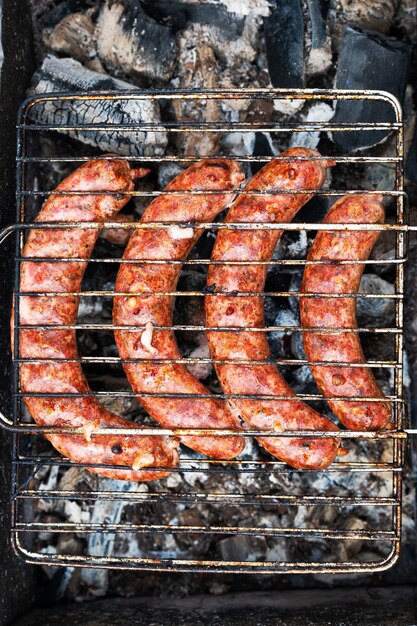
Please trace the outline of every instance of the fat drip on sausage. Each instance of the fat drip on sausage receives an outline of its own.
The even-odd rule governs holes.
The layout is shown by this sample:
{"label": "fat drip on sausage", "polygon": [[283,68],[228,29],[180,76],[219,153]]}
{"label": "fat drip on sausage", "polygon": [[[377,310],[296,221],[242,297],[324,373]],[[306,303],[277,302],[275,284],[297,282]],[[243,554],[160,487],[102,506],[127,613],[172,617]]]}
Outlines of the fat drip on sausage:
{"label": "fat drip on sausage", "polygon": [[[24,261],[21,266],[20,292],[68,292],[62,296],[19,296],[19,320],[21,325],[32,325],[34,329],[19,329],[19,357],[40,361],[25,362],[20,365],[20,385],[22,394],[87,394],[92,393],[79,362],[65,362],[64,359],[78,359],[75,330],[38,327],[53,325],[75,325],[80,297],[70,294],[80,291],[85,268],[99,233],[99,229],[70,227],[53,229],[31,229],[22,253],[24,257],[45,258],[57,257],[86,259],[86,261]],[[97,428],[129,429],[137,425],[108,411],[93,397],[59,395],[55,397],[25,396],[24,400],[31,415],[38,425],[58,428],[79,427],[80,433],[75,435],[45,434],[53,446],[63,455],[73,461],[87,465],[90,471],[110,478],[135,481],[149,481],[167,476],[170,471],[144,468],[150,467],[173,468],[178,465],[177,440],[161,436],[95,435]],[[148,170],[131,170],[127,161],[98,159],[86,163],[71,174],[57,187],[57,191],[86,191],[85,195],[51,195],[42,208],[36,222],[103,222],[109,219],[126,204],[133,189],[133,179],[145,175]],[[93,464],[121,467],[97,468]],[[41,359],[56,359],[56,362],[46,362]],[[105,192],[120,192],[114,196]],[[90,195],[98,191],[104,194]]]}
{"label": "fat drip on sausage", "polygon": [[[172,222],[172,226],[149,229],[137,229],[130,239],[123,258],[137,263],[122,264],[117,277],[116,291],[131,293],[127,296],[115,297],[113,315],[114,326],[144,325],[144,331],[115,330],[116,341],[121,358],[135,362],[124,362],[124,368],[128,379],[139,400],[153,418],[165,428],[228,429],[241,431],[241,423],[222,400],[217,398],[181,364],[169,362],[181,358],[173,330],[158,327],[172,327],[174,299],[172,295],[159,295],[175,291],[181,266],[202,233],[201,229],[193,228],[192,222],[211,221],[233,200],[236,190],[245,178],[236,162],[224,159],[206,159],[194,164],[181,173],[166,187],[167,191],[184,191],[184,194],[162,194],[151,203],[142,216],[141,222]],[[181,438],[182,443],[197,451],[217,459],[230,459],[236,457],[244,447],[243,436],[198,436],[188,435]],[[140,263],[144,260],[164,260],[167,264]],[[193,194],[192,191],[208,191],[221,193]],[[170,397],[170,394],[181,395],[186,397]]]}
{"label": "fat drip on sausage", "polygon": [[[383,428],[391,420],[392,408],[389,402],[378,401],[385,397],[370,368],[341,366],[312,365],[311,369],[317,385],[324,396],[329,398],[328,403],[333,412],[349,430],[375,430]],[[305,293],[332,294],[354,294],[358,291],[364,268],[364,264],[338,264],[339,261],[359,261],[368,259],[371,251],[379,236],[379,231],[346,231],[321,231],[316,237],[308,256],[308,261],[329,261],[328,265],[307,265],[304,273],[301,291]],[[303,342],[308,360],[312,362],[345,363],[366,363],[359,337],[358,332],[343,332],[331,333],[309,332],[303,334]],[[307,329],[321,328],[326,329],[357,329],[356,310],[356,297],[350,298],[300,298],[301,324]],[[330,224],[346,223],[351,224],[378,224],[384,222],[384,209],[378,197],[364,194],[340,198],[331,208],[323,222]],[[377,401],[336,400],[337,397],[352,397],[377,398]]]}
{"label": "fat drip on sausage", "polygon": [[[264,292],[267,265],[231,265],[229,261],[270,261],[281,232],[273,229],[241,230],[230,228],[219,231],[211,259],[222,264],[209,266],[208,287],[214,287],[216,293],[227,293],[232,295],[206,295],[206,308],[207,324],[209,328],[238,327],[237,331],[208,331],[208,339],[212,358],[219,361],[240,360],[249,362],[229,364],[225,362],[215,365],[218,377],[225,393],[232,395],[271,395],[272,399],[229,399],[231,403],[249,426],[255,429],[272,431],[299,430],[337,430],[334,424],[298,399],[274,364],[265,362],[271,357],[266,333],[247,329],[262,329],[264,325],[263,296],[235,296],[232,292],[255,293]],[[274,190],[293,192],[299,190],[314,190],[323,186],[327,163],[322,161],[291,161],[292,157],[320,157],[317,151],[305,148],[292,148],[281,154],[281,157],[288,157],[288,161],[274,160],[263,167],[246,186],[246,190]],[[243,192],[230,208],[226,219],[226,223],[257,222],[266,224],[290,222],[302,206],[311,198],[313,194],[247,194]],[[299,438],[257,437],[261,445],[273,455],[294,467],[314,469],[326,467],[334,460],[340,445],[336,438]],[[250,364],[254,360],[264,360],[265,364]],[[273,396],[283,396],[295,399],[274,399]]]}

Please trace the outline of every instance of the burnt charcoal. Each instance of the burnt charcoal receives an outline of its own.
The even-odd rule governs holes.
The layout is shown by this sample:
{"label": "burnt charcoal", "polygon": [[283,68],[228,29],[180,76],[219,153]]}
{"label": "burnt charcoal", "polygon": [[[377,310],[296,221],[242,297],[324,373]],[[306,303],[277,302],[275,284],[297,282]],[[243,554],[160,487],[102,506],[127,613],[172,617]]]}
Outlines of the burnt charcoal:
{"label": "burnt charcoal", "polygon": [[273,87],[290,88],[300,88],[304,86],[304,22],[300,0],[276,0],[265,23],[266,49],[268,68],[271,82]]}
{"label": "burnt charcoal", "polygon": [[307,61],[307,69],[308,73],[313,75],[325,72],[331,64],[332,59],[331,42],[326,29],[326,17],[327,11],[323,0],[307,0],[307,4],[311,28],[311,46]]}
{"label": "burnt charcoal", "polygon": [[[384,299],[380,298],[364,298],[359,297],[357,303],[357,314],[359,326],[388,326],[394,322],[395,310],[395,300],[391,298]],[[395,286],[375,274],[369,273],[363,275],[360,285],[360,291],[367,294],[372,294],[379,295],[386,294],[393,295],[395,292]]]}
{"label": "burnt charcoal", "polygon": [[[404,101],[411,51],[410,45],[374,32],[365,31],[346,26],[341,46],[335,84],[337,89],[372,89],[388,91],[398,99],[401,105]],[[394,108],[387,102],[369,100],[346,100],[337,102],[334,123],[356,123],[395,122]],[[359,131],[334,132],[334,141],[343,152],[351,152],[378,144],[387,138],[389,130],[359,130]]]}
{"label": "burnt charcoal", "polygon": [[279,307],[278,299],[274,297],[265,296],[264,301],[264,311],[265,325],[269,326],[273,325],[275,320],[278,313]]}
{"label": "burnt charcoal", "polygon": [[288,358],[292,356],[292,338],[293,332],[292,327],[299,326],[299,320],[298,315],[291,310],[286,308],[284,309],[279,309],[276,317],[274,321],[274,326],[287,328],[284,330],[275,330],[268,333],[268,338],[272,354],[274,357],[283,358]]}
{"label": "burnt charcoal", "polygon": [[[387,35],[393,22],[395,14],[399,4],[404,4],[403,0],[330,0],[329,21],[333,45],[338,49],[343,32],[343,27],[347,24],[359,28],[378,31]],[[415,5],[414,0],[408,0],[412,3]],[[413,27],[415,30],[415,21]]]}
{"label": "burnt charcoal", "polygon": [[162,190],[178,175],[183,171],[185,167],[183,164],[174,162],[164,162],[159,165],[158,172],[158,189]]}
{"label": "burnt charcoal", "polygon": [[417,5],[415,0],[401,0],[394,18],[394,21],[396,29],[401,35],[401,37],[410,41],[415,45],[417,42],[417,30],[416,26],[417,20]]}
{"label": "burnt charcoal", "polygon": [[174,30],[183,30],[189,22],[207,25],[212,25],[227,32],[231,40],[241,36],[243,31],[244,21],[244,11],[241,15],[228,11],[226,7],[216,2],[190,2],[186,0],[142,0],[142,5],[145,11],[152,17],[162,23],[167,24],[171,24]]}
{"label": "burnt charcoal", "polygon": [[[298,268],[296,272],[292,275],[289,287],[290,292],[301,292],[302,275],[302,271]],[[294,314],[299,318],[299,298],[296,296],[288,298],[290,307]]]}
{"label": "burnt charcoal", "polygon": [[417,184],[417,123],[414,130],[412,142],[407,156],[406,167],[406,174],[407,178]]}
{"label": "burnt charcoal", "polygon": [[244,535],[237,535],[235,536],[229,537],[220,541],[218,545],[221,556],[222,559],[228,561],[256,561],[263,560],[265,557],[267,546],[266,540],[264,536],[255,537]]}
{"label": "burnt charcoal", "polygon": [[[31,120],[36,123],[54,125],[121,124],[159,123],[160,113],[157,102],[148,100],[119,100],[116,105],[105,100],[97,101],[55,99],[40,103],[30,109]],[[133,90],[134,86],[106,75],[91,71],[72,59],[61,59],[49,54],[45,59],[40,70],[36,71],[32,80],[31,94],[118,90]],[[124,155],[137,156],[163,154],[167,141],[166,133],[162,131],[129,130],[71,130],[63,129],[59,131],[87,144],[94,146],[105,152],[113,152]]]}
{"label": "burnt charcoal", "polygon": [[325,43],[327,37],[326,28],[326,17],[327,11],[323,0],[307,0],[307,6],[311,24],[312,36],[312,47],[317,48],[322,47]]}
{"label": "burnt charcoal", "polygon": [[336,198],[329,196],[315,196],[297,213],[297,221],[299,222],[314,223],[321,222],[327,213],[330,207],[334,202]]}
{"label": "burnt charcoal", "polygon": [[[253,156],[262,157],[274,156],[271,139],[270,135],[265,133],[259,132],[255,132],[255,141],[253,151]],[[265,164],[264,162],[252,162],[250,166],[251,171],[253,175],[257,173]]]}
{"label": "burnt charcoal", "polygon": [[46,29],[53,28],[69,15],[75,13],[84,11],[88,6],[84,0],[65,0],[58,4],[49,8],[42,17],[44,18],[40,20],[41,24],[41,27]]}
{"label": "burnt charcoal", "polygon": [[293,371],[293,378],[294,382],[292,386],[293,390],[297,393],[309,393],[313,394],[317,393],[317,389],[310,369],[308,365],[304,365],[297,368]]}
{"label": "burnt charcoal", "polygon": [[49,50],[62,55],[68,56],[84,64],[90,69],[100,72],[104,71],[102,65],[97,57],[95,32],[96,25],[92,17],[91,12],[83,12],[71,12],[58,22],[53,28],[45,27],[42,30],[42,42]]}
{"label": "burnt charcoal", "polygon": [[97,24],[97,48],[99,58],[108,71],[118,71],[130,77],[166,81],[171,78],[174,70],[177,49],[174,34],[170,26],[159,23],[149,16],[144,10],[139,0],[131,0],[127,2],[121,0],[117,2],[106,2],[101,8]]}

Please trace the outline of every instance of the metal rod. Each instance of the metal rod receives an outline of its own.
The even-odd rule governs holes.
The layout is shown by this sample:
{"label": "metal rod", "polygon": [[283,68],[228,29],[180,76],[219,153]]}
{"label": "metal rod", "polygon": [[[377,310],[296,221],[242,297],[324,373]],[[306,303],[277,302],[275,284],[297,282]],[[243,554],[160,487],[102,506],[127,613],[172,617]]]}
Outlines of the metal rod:
{"label": "metal rod", "polygon": [[[401,481],[404,466],[404,443],[417,429],[403,429],[405,405],[402,388],[403,349],[403,265],[407,258],[407,204],[403,189],[403,136],[401,108],[398,101],[387,92],[277,89],[213,90],[207,92],[181,90],[35,95],[22,105],[18,125],[17,177],[18,223],[0,232],[0,245],[14,235],[16,238],[15,317],[13,374],[13,414],[10,420],[0,415],[3,428],[12,431],[12,478],[13,498],[11,502],[14,549],[29,562],[71,567],[114,567],[163,571],[258,572],[259,573],[381,572],[398,559],[401,532]],[[19,342],[21,331],[34,329],[113,330],[118,327],[104,324],[37,326],[19,325],[19,305],[24,297],[65,297],[69,292],[20,293],[19,272],[22,263],[87,263],[86,259],[22,258],[24,236],[31,229],[168,229],[177,223],[108,222],[101,224],[82,222],[24,223],[28,201],[50,196],[85,195],[84,190],[65,192],[29,189],[25,169],[41,163],[82,163],[88,160],[87,156],[38,157],[28,153],[27,133],[57,130],[117,133],[121,128],[134,132],[155,129],[166,133],[253,132],[254,129],[274,132],[389,130],[395,136],[394,154],[384,157],[349,155],[277,158],[280,161],[331,160],[339,165],[381,163],[395,168],[395,189],[321,189],[314,195],[336,197],[367,193],[396,201],[396,222],[394,224],[336,224],[335,226],[320,223],[264,224],[184,223],[183,227],[217,232],[223,229],[311,232],[321,231],[395,232],[395,257],[389,259],[371,259],[366,261],[341,261],[340,265],[394,266],[396,268],[395,294],[301,294],[300,292],[260,292],[255,294],[238,294],[241,297],[332,297],[385,299],[395,301],[395,327],[358,329],[307,329],[307,332],[341,332],[385,333],[392,336],[395,358],[369,360],[366,364],[316,363],[331,367],[385,367],[394,369],[393,394],[387,396],[394,406],[395,429],[381,432],[246,431],[237,434],[234,430],[142,428],[138,425],[128,429],[99,429],[95,434],[184,436],[188,434],[205,436],[336,438],[368,441],[379,445],[367,461],[336,461],[326,470],[296,470],[271,457],[269,460],[238,459],[221,463],[219,460],[182,457],[179,468],[174,470],[181,477],[197,471],[234,477],[242,473],[268,476],[275,474],[291,479],[292,475],[314,474],[315,477],[375,473],[384,481],[389,477],[391,489],[383,498],[373,493],[357,494],[334,482],[337,494],[219,493],[192,489],[190,493],[173,492],[164,487],[155,491],[122,493],[113,490],[37,489],[39,470],[74,467],[74,463],[61,457],[30,454],[23,444],[28,434],[35,437],[45,433],[73,434],[79,437],[83,430],[79,428],[50,428],[27,423],[21,404],[23,396],[61,397],[68,394],[23,394],[19,390],[19,368],[22,363],[123,363],[118,357],[80,357],[79,359],[25,359],[20,357]],[[169,558],[155,551],[146,558],[45,554],[29,549],[25,543],[26,532],[90,533],[136,532],[153,534],[180,533],[303,538],[306,541],[386,541],[390,544],[384,556],[376,557],[375,562],[340,560],[336,563],[288,560],[255,562]],[[388,103],[395,122],[355,124],[327,122],[285,124],[227,122],[125,124],[45,125],[33,121],[36,108],[47,103],[120,102],[122,99],[140,104],[140,101],[195,102],[203,109],[207,101],[246,101],[287,99],[334,102],[335,100],[370,100]],[[156,523],[84,524],[59,522],[51,524],[28,519],[27,504],[38,500],[122,500],[142,507],[146,504],[171,502],[171,505],[208,505],[220,515],[215,525],[209,519],[207,525],[161,524],[161,518]],[[221,524],[221,506],[330,506],[339,510],[343,507],[379,507],[388,512],[386,529],[280,528],[271,517],[271,527],[257,526],[254,518],[249,528]],[[161,157],[102,156],[107,160],[116,158],[144,164],[179,163],[185,165],[197,161],[195,157],[164,155]],[[230,261],[231,265],[279,266],[327,265],[327,262],[306,262],[304,259],[276,259],[270,263]],[[95,263],[141,263],[151,265],[181,265],[180,262],[162,259],[124,260],[119,258],[95,258],[87,261]],[[208,358],[140,359],[141,362],[187,364],[213,362]],[[76,297],[109,298],[123,294],[108,290],[88,290],[70,294]],[[300,327],[272,326],[246,329],[248,332],[292,332],[306,331]],[[242,163],[269,163],[271,156],[235,155],[233,158]],[[155,330],[205,331],[207,327],[198,325],[156,327]],[[91,393],[99,399],[133,397],[128,391]],[[175,297],[208,295],[204,290],[153,293]],[[149,201],[167,191],[136,190],[130,195],[149,199]],[[274,359],[274,363],[291,366],[310,365],[306,359]],[[164,394],[157,397],[218,397],[227,399],[241,396]],[[380,458],[378,450],[392,439],[392,453]],[[272,396],[242,396],[252,399],[293,400],[297,398]],[[190,259],[184,265],[208,266],[210,259]],[[244,193],[258,197],[285,194],[259,190]],[[304,400],[324,400],[320,394],[298,394]],[[348,401],[381,402],[382,398],[345,398]],[[144,326],[119,327],[121,330],[139,332]],[[98,465],[78,464],[79,468],[94,468]],[[243,330],[224,327],[224,333]],[[186,191],[171,192],[172,195],[183,196]],[[252,360],[251,365],[261,365],[264,361]],[[311,195],[311,190],[300,190],[298,193]],[[195,190],[197,197],[208,192]],[[244,363],[244,360],[231,360],[231,363]],[[120,466],[101,466],[120,470]],[[99,190],[88,195],[103,195]],[[154,468],[163,473],[167,468]]]}

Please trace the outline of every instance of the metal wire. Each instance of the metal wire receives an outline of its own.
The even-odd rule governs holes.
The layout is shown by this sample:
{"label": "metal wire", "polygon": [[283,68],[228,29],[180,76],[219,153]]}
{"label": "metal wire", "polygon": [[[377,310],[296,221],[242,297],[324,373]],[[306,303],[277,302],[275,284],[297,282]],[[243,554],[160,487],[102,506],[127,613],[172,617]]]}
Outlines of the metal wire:
{"label": "metal wire", "polygon": [[[14,240],[15,272],[13,374],[13,416],[0,416],[0,424],[13,434],[13,462],[12,537],[16,552],[29,562],[55,565],[211,572],[302,573],[373,572],[389,568],[399,557],[401,530],[401,487],[404,444],[408,435],[403,426],[406,410],[402,387],[403,367],[403,270],[407,255],[407,206],[403,188],[403,134],[401,110],[396,100],[388,93],[326,90],[262,90],[194,92],[117,92],[94,94],[54,94],[29,99],[22,106],[17,130],[18,142],[17,169],[17,222],[0,233],[0,243],[6,246]],[[30,203],[55,195],[85,195],[85,191],[76,190],[67,192],[35,189],[27,173],[31,166],[87,162],[88,156],[45,157],[32,154],[29,139],[33,134],[57,131],[71,133],[103,131],[109,133],[146,131],[170,133],[246,133],[256,131],[273,133],[390,131],[394,153],[387,156],[343,155],[313,157],[316,161],[331,160],[340,165],[378,163],[395,167],[395,189],[322,189],[314,193],[327,198],[366,193],[383,196],[396,204],[396,222],[383,224],[337,224],[307,223],[280,224],[203,222],[182,224],[197,230],[218,231],[222,229],[293,231],[379,231],[391,233],[396,243],[395,258],[363,261],[341,261],[340,265],[392,266],[396,276],[395,294],[304,294],[300,291],[233,293],[237,297],[315,297],[381,299],[393,300],[395,308],[395,326],[359,328],[361,333],[392,338],[394,357],[369,360],[368,364],[316,363],[321,366],[386,368],[392,373],[393,387],[388,397],[394,406],[394,429],[375,433],[342,431],[330,434],[342,440],[367,443],[371,459],[337,461],[327,470],[295,470],[270,457],[258,459],[239,458],[226,464],[215,460],[183,456],[177,474],[181,477],[175,490],[163,485],[146,492],[109,489],[39,488],[37,475],[48,468],[59,468],[60,474],[77,465],[50,453],[40,454],[36,437],[44,433],[80,434],[80,428],[42,427],[29,423],[22,404],[22,397],[96,396],[100,399],[134,397],[132,391],[102,391],[80,394],[23,393],[19,387],[20,363],[57,363],[57,359],[29,359],[20,357],[19,338],[21,329],[66,329],[107,332],[119,328],[133,332],[143,330],[144,326],[118,327],[103,322],[34,327],[18,322],[21,298],[66,296],[108,298],[126,294],[108,289],[41,293],[20,291],[20,269],[22,261],[105,264],[132,263],[136,261],[105,257],[93,259],[21,256],[26,233],[31,229],[99,229],[103,227],[128,230],[169,228],[178,222],[35,223],[26,219]],[[123,100],[172,102],[176,100],[192,102],[203,110],[207,100],[245,100],[304,99],[333,102],[339,100],[374,100],[386,102],[395,121],[361,124],[314,122],[271,124],[236,122],[175,122],[128,124],[47,125],[36,121],[36,108],[51,103],[75,102],[79,108],[92,100],[117,104]],[[198,554],[183,557],[180,551],[169,555],[156,549],[134,557],[87,554],[45,553],[33,543],[31,536],[41,533],[87,537],[95,532],[110,536],[135,533],[157,543],[157,536],[208,536],[212,542],[222,537],[263,537],[270,542],[280,539],[313,542],[370,542],[382,547],[374,561],[340,557],[336,562],[315,559],[312,551],[309,558],[271,558],[257,561],[198,558]],[[298,528],[279,518],[282,506],[326,509],[367,511],[367,507],[387,509],[388,528],[333,528],[330,521]],[[39,510],[48,501],[95,505],[103,501],[136,505],[143,516],[135,523],[128,520],[93,522],[39,521]],[[222,429],[166,429],[134,426],[130,429],[100,429],[96,433],[142,436],[146,434],[238,436],[249,438],[267,434],[272,437],[329,437],[329,432],[295,431],[280,432],[249,429],[241,433]],[[152,519],[144,510],[150,505],[176,508],[205,506],[205,523],[164,523],[159,508]],[[386,477],[391,494],[352,493],[337,480],[337,476]],[[184,478],[198,472],[208,477],[224,477],[223,492],[192,487],[190,492],[183,492]],[[304,485],[298,495],[290,490],[293,477],[313,476],[330,482],[330,493],[309,493]],[[246,492],[238,481],[239,494],[227,490],[229,479],[253,475],[268,482],[267,493]],[[187,165],[198,159],[181,155],[175,156],[116,157],[144,164],[177,163]],[[242,505],[250,510],[250,527],[222,522],[224,512]],[[234,261],[229,264],[285,266],[326,265],[326,261],[307,261],[301,258],[260,262]],[[113,365],[132,361],[115,357],[82,356],[60,362]],[[152,363],[212,364],[208,358],[188,358],[139,360]],[[307,332],[298,325],[243,329],[247,332]],[[160,292],[152,295],[202,297],[211,292],[207,289]],[[195,333],[209,329],[204,325],[179,324],[154,328]],[[232,158],[243,164],[268,162],[270,157],[239,155]],[[273,359],[274,364],[297,367],[310,365],[306,359]],[[145,190],[128,194],[151,200],[166,192]],[[274,493],[272,478],[286,480],[288,493]],[[209,259],[188,259],[184,265],[205,267],[210,263]],[[139,263],[183,265],[180,261],[145,259]],[[219,393],[218,398],[241,397],[276,400],[277,396],[232,396]],[[300,393],[302,400],[324,400],[320,394]],[[161,394],[157,397],[193,397],[198,401],[200,394]],[[255,190],[246,193],[260,196],[287,193]],[[263,364],[260,360],[247,361],[236,358],[228,363]],[[347,399],[382,403],[383,398],[351,398]],[[189,193],[206,196],[208,191],[169,192],[174,195]],[[310,332],[338,333],[341,329],[314,329]],[[212,330],[241,331],[242,327]],[[306,157],[292,157],[294,161],[312,160]],[[78,463],[80,470],[91,465]],[[309,194],[308,189],[293,193]]]}

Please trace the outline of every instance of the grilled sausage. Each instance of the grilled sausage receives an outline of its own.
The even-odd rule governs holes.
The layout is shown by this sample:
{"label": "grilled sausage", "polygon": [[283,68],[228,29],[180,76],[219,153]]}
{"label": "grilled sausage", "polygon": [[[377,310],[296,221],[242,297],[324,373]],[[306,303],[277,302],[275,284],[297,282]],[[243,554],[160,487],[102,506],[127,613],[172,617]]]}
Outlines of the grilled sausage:
{"label": "grilled sausage", "polygon": [[[157,294],[175,291],[181,265],[203,231],[190,226],[183,228],[174,223],[210,221],[232,201],[234,192],[244,177],[237,163],[227,160],[206,159],[196,163],[180,174],[165,188],[169,191],[189,191],[183,194],[162,194],[151,203],[142,216],[142,222],[173,222],[173,226],[150,229],[137,229],[131,238],[124,254],[124,260],[138,260],[137,264],[122,264],[116,282],[116,290],[133,294],[129,296],[115,297],[113,319],[116,326],[129,325],[142,325],[147,328],[143,331],[116,330],[115,335],[121,359],[135,359],[135,362],[124,363],[126,375],[139,400],[153,418],[166,428],[241,429],[240,420],[230,412],[224,402],[214,397],[182,364],[160,361],[164,359],[174,360],[181,358],[173,331],[154,328],[172,326],[173,296]],[[198,436],[186,435],[180,440],[191,448],[214,458],[229,459],[239,455],[245,442],[241,436]],[[153,397],[140,394],[200,394],[205,397]],[[167,265],[140,263],[140,260],[167,260]],[[192,194],[196,190],[228,192],[203,195]]]}
{"label": "grilled sausage", "polygon": [[[20,357],[41,361],[22,363],[20,367],[20,386],[23,394],[87,394],[91,392],[79,362],[66,362],[65,359],[78,359],[75,330],[54,328],[44,329],[35,326],[76,324],[79,297],[70,293],[80,291],[87,261],[24,261],[21,266],[20,292],[68,292],[62,296],[19,296],[19,320],[22,325],[34,325],[33,329],[20,329]],[[37,425],[59,427],[79,427],[81,432],[77,435],[47,434],[47,438],[59,452],[73,461],[89,464],[93,463],[121,467],[116,469],[88,467],[90,471],[111,478],[136,481],[149,481],[168,475],[167,471],[141,469],[148,467],[174,467],[178,464],[177,440],[159,436],[93,435],[97,428],[117,428],[126,429],[138,425],[108,412],[94,397],[64,396],[52,397],[26,396],[24,401]],[[76,170],[57,187],[57,191],[86,191],[85,195],[51,195],[37,216],[37,222],[103,222],[124,206],[130,197],[128,192],[133,190],[133,179],[144,175],[148,170],[132,170],[126,161],[96,159],[85,164]],[[99,234],[99,229],[70,227],[63,229],[31,229],[22,256],[41,258],[59,257],[88,259]],[[42,362],[41,359],[56,359],[56,362]],[[121,192],[115,195],[106,195],[106,192]],[[91,195],[95,190],[104,194]]]}
{"label": "grilled sausage", "polygon": [[[257,295],[238,297],[230,292],[258,293],[263,291],[267,272],[267,265],[230,265],[230,261],[270,261],[281,232],[273,229],[241,230],[231,228],[219,231],[212,255],[212,260],[223,264],[209,266],[208,286],[215,286],[215,293],[230,293],[224,296],[206,295],[206,315],[208,328],[239,327],[239,331],[208,331],[208,337],[211,354],[214,360],[225,361],[234,359],[250,362],[233,364],[221,363],[215,367],[225,394],[262,395],[296,397],[273,363],[251,364],[251,360],[266,360],[271,356],[265,332],[246,330],[251,328],[262,329],[264,325],[263,298]],[[298,399],[265,399],[237,398],[229,401],[252,428],[262,430],[336,430],[334,424]],[[325,179],[326,163],[322,161],[291,161],[291,157],[320,156],[318,152],[304,148],[293,148],[282,153],[281,157],[288,157],[288,161],[275,160],[264,166],[248,183],[246,190],[277,190],[282,191],[313,190],[321,187]],[[289,222],[313,194],[277,194],[253,195],[242,193],[229,210],[226,223],[259,222],[266,224]],[[340,446],[336,438],[296,438],[258,437],[258,441],[272,454],[296,468],[324,468],[333,461]]]}
{"label": "grilled sausage", "polygon": [[[321,231],[316,237],[308,256],[309,261],[329,261],[329,265],[306,265],[301,289],[302,293],[348,294],[357,292],[364,269],[364,264],[337,264],[338,261],[367,260],[379,235],[379,231],[346,231]],[[311,367],[316,383],[325,397],[366,397],[385,398],[370,369],[365,367],[316,366]],[[307,357],[311,362],[348,363],[366,363],[359,337],[357,332],[320,333],[308,332],[302,336]],[[356,316],[356,298],[300,298],[301,323],[307,329],[317,328],[332,329],[353,329],[357,327]],[[374,430],[383,428],[391,419],[391,407],[389,402],[358,401],[328,399],[328,405],[346,427],[352,430]],[[364,195],[342,197],[332,206],[325,219],[324,223],[382,223],[384,219],[384,209],[379,199],[374,196]]]}

